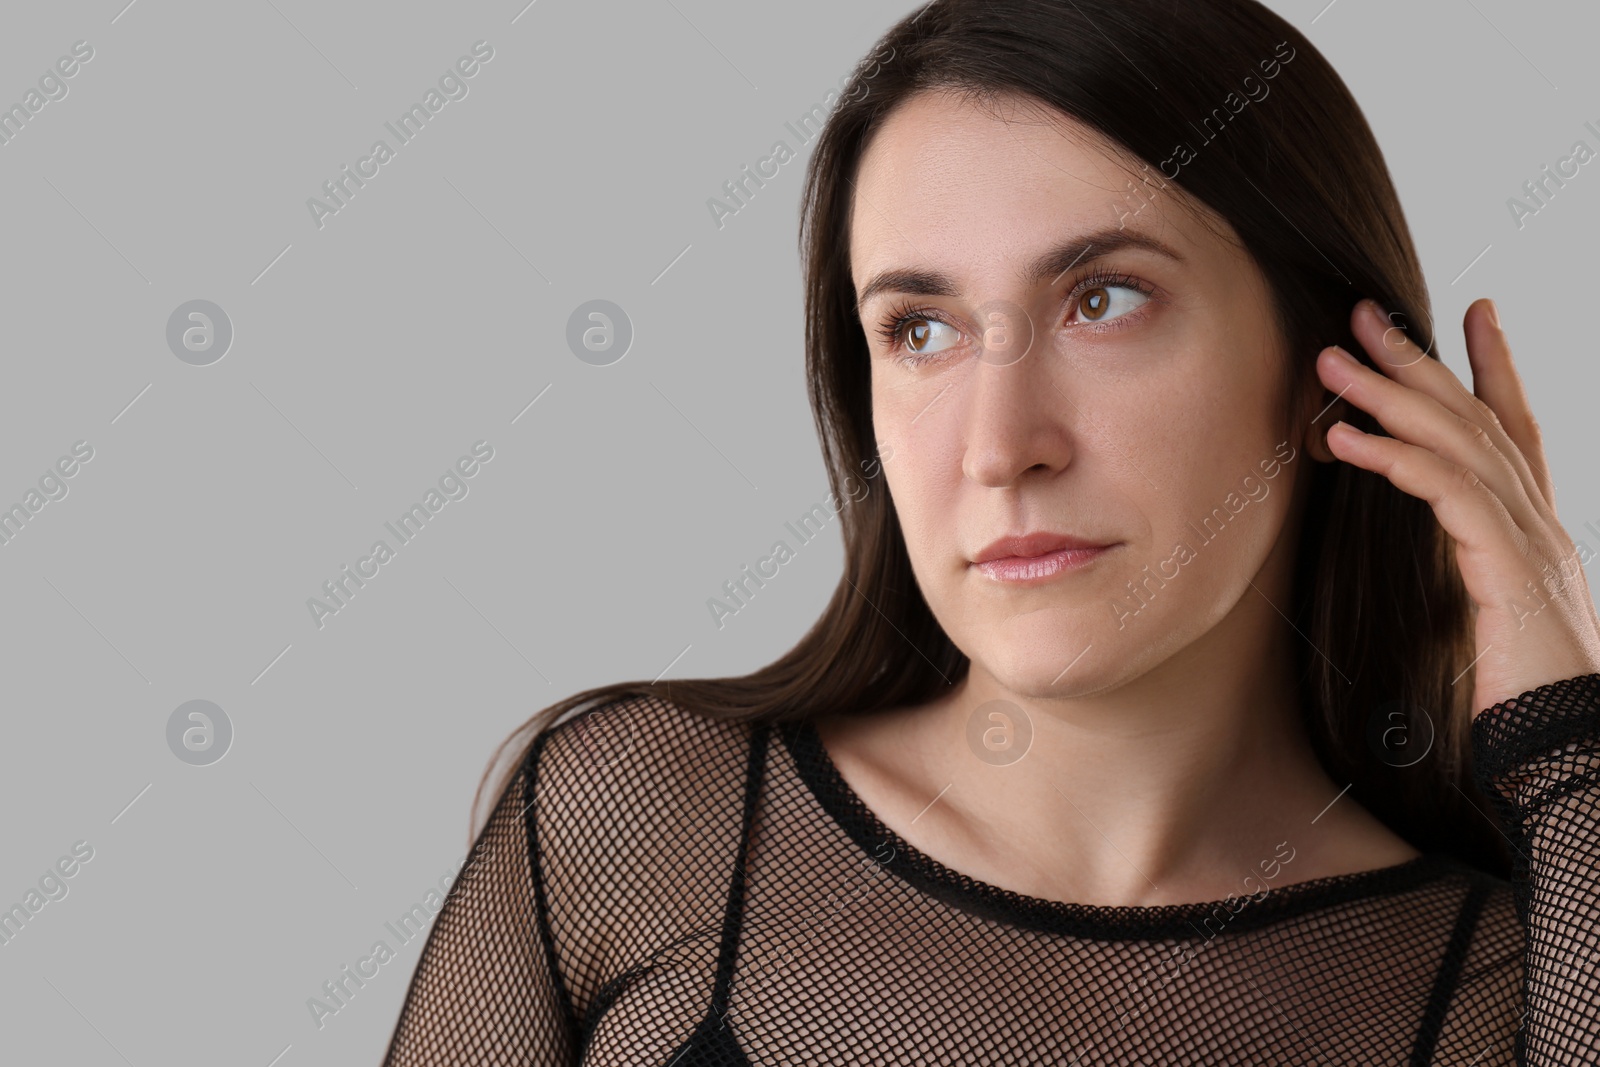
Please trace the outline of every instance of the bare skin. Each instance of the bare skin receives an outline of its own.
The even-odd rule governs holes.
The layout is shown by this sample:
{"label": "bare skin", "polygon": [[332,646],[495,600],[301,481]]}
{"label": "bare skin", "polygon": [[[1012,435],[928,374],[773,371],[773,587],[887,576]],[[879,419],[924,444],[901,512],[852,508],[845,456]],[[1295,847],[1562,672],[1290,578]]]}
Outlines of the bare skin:
{"label": "bare skin", "polygon": [[[968,676],[934,701],[870,716],[828,715],[815,725],[840,774],[882,821],[918,850],[971,877],[1033,897],[1114,907],[1186,903],[1403,863],[1418,854],[1325,775],[1304,735],[1288,666],[1303,638],[1283,617],[1308,463],[1334,461],[1324,436],[1344,406],[1318,384],[1298,398],[1283,395],[1277,368],[1290,357],[1271,317],[1266,280],[1220,218],[1204,223],[1182,207],[1174,184],[1131,217],[1126,158],[1083,127],[1008,97],[1000,113],[931,92],[908,101],[875,136],[857,174],[850,254],[858,298],[869,280],[892,269],[946,274],[951,293],[917,293],[897,284],[862,301],[860,316],[871,345],[874,434],[894,450],[883,466],[921,590],[944,629],[973,662]],[[992,580],[971,559],[997,537],[1038,530],[1062,532],[1114,546],[1082,568],[1030,586]],[[1108,226],[1153,236],[1182,256],[1181,262],[1139,247],[1087,253],[1060,274],[1029,280],[1022,269],[1049,247]],[[1023,757],[1002,765],[975,756],[968,724],[982,704],[1008,700],[1031,725],[1031,743]],[[1191,558],[1141,606],[1127,585],[1172,556],[1178,541],[1195,547]],[[1248,491],[1249,503],[1207,542],[1192,526]],[[894,310],[915,312],[892,341],[879,332]],[[1006,351],[1006,339],[1031,323],[1032,345]],[[1289,849],[1294,857],[1263,882],[1259,871]],[[986,333],[1000,307],[1011,335]],[[1084,289],[1097,269],[1116,272]]]}

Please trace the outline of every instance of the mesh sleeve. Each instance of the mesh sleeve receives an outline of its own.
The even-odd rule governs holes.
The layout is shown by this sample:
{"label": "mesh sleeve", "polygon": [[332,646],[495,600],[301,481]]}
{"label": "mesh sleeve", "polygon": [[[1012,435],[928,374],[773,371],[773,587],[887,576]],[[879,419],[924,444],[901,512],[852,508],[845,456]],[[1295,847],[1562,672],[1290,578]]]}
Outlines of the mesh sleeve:
{"label": "mesh sleeve", "polygon": [[1588,674],[1541,686],[1478,714],[1471,729],[1475,780],[1499,813],[1512,846],[1513,892],[1517,912],[1526,933],[1522,1021],[1515,1038],[1516,1063],[1541,1067],[1591,1063],[1600,1042],[1600,674]]}
{"label": "mesh sleeve", "polygon": [[529,802],[535,794],[538,757],[546,735],[541,735],[497,803],[433,924],[400,1013],[382,1067],[556,1067],[577,1064],[574,1023],[549,930],[537,859],[537,812]]}

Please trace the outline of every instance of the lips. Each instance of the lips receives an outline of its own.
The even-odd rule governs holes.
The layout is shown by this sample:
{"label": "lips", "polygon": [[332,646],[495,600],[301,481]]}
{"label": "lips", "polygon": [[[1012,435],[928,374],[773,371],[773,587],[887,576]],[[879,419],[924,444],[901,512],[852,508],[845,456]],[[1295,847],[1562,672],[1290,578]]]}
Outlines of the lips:
{"label": "lips", "polygon": [[991,543],[974,556],[972,562],[976,564],[1011,558],[1025,559],[1038,557],[1067,550],[1094,549],[1109,547],[1106,543],[1050,532],[1035,532],[1024,535],[1005,537]]}

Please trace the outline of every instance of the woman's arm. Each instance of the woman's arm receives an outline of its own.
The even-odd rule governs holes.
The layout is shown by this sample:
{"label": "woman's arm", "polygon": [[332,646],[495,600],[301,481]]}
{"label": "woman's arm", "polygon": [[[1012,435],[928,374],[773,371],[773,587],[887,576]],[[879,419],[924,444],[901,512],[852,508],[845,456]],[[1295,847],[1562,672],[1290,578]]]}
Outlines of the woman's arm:
{"label": "woman's arm", "polygon": [[541,745],[536,745],[499,800],[433,924],[396,1025],[382,1067],[567,1067],[576,1063],[574,1023],[560,975],[552,963],[554,954],[534,851],[538,812],[529,803]]}
{"label": "woman's arm", "polygon": [[1543,1067],[1593,1063],[1600,1044],[1600,674],[1587,674],[1540,686],[1482,712],[1473,720],[1474,777],[1505,823],[1513,849],[1513,894],[1527,937],[1524,965],[1524,1018],[1515,1038],[1515,1063]]}
{"label": "woman's arm", "polygon": [[1370,368],[1336,345],[1319,355],[1318,372],[1325,384],[1376,418],[1388,434],[1367,434],[1339,422],[1329,429],[1326,443],[1338,458],[1387,478],[1398,488],[1428,503],[1454,543],[1454,559],[1473,606],[1472,698],[1472,727],[1478,782],[1499,809],[1514,847],[1515,900],[1526,935],[1523,1024],[1516,1033],[1516,1063],[1535,1065],[1594,1063],[1600,1035],[1600,772],[1600,622],[1575,542],[1558,521],[1553,480],[1542,438],[1493,301],[1474,301],[1464,319],[1472,392],[1439,360],[1420,348],[1375,301],[1362,300],[1352,312],[1351,330],[1373,360]]}

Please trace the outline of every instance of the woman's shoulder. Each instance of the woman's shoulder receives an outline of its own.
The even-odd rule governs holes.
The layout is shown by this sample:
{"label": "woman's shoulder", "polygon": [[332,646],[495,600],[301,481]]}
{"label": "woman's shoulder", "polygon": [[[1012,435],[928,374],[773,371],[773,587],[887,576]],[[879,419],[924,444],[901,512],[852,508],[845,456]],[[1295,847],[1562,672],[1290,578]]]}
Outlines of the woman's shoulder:
{"label": "woman's shoulder", "polygon": [[726,905],[728,880],[734,876],[749,780],[747,769],[755,727],[748,721],[710,718],[663,697],[631,697],[600,704],[544,729],[529,748],[523,767],[529,838],[535,869],[576,1004],[581,1011],[617,968],[648,957],[663,941],[718,927]]}
{"label": "woman's shoulder", "polygon": [[523,764],[525,802],[533,809],[540,846],[554,858],[580,868],[599,861],[616,870],[712,859],[732,850],[749,786],[754,724],[747,720],[711,717],[664,696],[632,696],[600,703],[545,728],[530,745]]}
{"label": "woman's shoulder", "polygon": [[597,790],[611,784],[631,788],[676,788],[684,778],[702,777],[746,763],[755,725],[747,719],[713,717],[663,695],[626,696],[600,702],[547,726],[528,747],[523,772],[545,782],[557,777]]}

